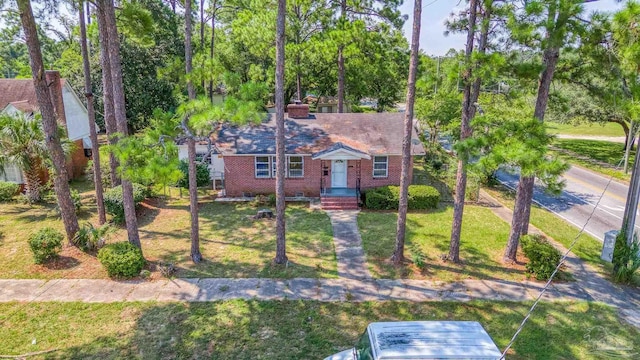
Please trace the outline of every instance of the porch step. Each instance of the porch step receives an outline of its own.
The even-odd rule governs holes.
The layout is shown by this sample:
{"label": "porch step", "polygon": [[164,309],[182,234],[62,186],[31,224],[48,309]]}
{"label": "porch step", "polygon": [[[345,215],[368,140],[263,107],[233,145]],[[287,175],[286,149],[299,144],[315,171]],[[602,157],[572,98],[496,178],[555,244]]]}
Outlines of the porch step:
{"label": "porch step", "polygon": [[355,210],[359,209],[358,202],[358,198],[354,196],[352,197],[344,197],[323,196],[321,199],[321,208],[325,210]]}

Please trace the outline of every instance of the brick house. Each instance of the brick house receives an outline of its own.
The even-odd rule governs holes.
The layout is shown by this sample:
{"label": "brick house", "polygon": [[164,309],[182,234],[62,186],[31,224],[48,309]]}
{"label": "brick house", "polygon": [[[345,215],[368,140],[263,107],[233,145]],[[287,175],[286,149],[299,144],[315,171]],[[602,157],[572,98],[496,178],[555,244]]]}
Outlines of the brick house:
{"label": "brick house", "polygon": [[[68,139],[74,143],[74,150],[69,157],[67,164],[68,172],[71,178],[77,178],[82,175],[90,157],[91,142],[89,136],[89,123],[87,110],[83,103],[65,79],[61,79],[58,71],[46,71],[45,75],[50,89],[50,94],[59,124],[65,128]],[[38,104],[32,79],[0,79],[0,113],[16,114],[21,113],[31,116],[38,111]],[[0,181],[7,181],[22,184],[24,181],[21,169],[15,166],[6,166],[4,173],[0,173]],[[42,177],[42,184],[48,180],[48,174],[44,171]]]}
{"label": "brick house", "polygon": [[[309,114],[307,104],[290,104],[285,118],[286,139],[285,152],[287,157],[285,188],[286,197],[321,197],[324,208],[336,206],[357,208],[359,191],[386,185],[400,185],[404,113],[323,113]],[[268,119],[259,125],[241,127],[228,125],[222,127],[215,142],[217,153],[212,156],[217,173],[223,173],[224,195],[230,197],[241,197],[275,193],[276,168],[275,159],[275,116],[271,113]],[[414,130],[411,147],[412,155],[424,155],[425,151]],[[207,147],[201,144],[197,151],[205,152]],[[186,151],[181,149],[181,157],[186,157]]]}

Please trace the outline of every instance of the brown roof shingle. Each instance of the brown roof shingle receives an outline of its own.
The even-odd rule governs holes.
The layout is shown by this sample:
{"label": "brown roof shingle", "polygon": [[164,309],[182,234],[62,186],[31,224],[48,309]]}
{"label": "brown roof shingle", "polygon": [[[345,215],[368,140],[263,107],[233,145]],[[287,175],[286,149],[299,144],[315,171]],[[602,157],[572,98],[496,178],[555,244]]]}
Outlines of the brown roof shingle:
{"label": "brown roof shingle", "polygon": [[[17,108],[22,111],[29,112],[35,112],[39,108],[35,91],[34,84],[32,79],[0,79],[0,111],[2,111],[7,105],[11,103]],[[64,86],[65,79],[61,79],[61,86]]]}
{"label": "brown roof shingle", "polygon": [[[403,127],[404,113],[312,113],[308,119],[293,119],[287,118],[285,122],[286,132],[286,153],[312,154],[323,150],[337,143],[341,143],[357,150],[373,155],[377,154],[398,155],[402,154]],[[266,121],[259,125],[238,127],[228,125],[223,127],[216,143],[222,154],[275,154],[275,116],[270,113],[270,118]],[[414,129],[412,139],[412,154],[419,155],[426,153]]]}

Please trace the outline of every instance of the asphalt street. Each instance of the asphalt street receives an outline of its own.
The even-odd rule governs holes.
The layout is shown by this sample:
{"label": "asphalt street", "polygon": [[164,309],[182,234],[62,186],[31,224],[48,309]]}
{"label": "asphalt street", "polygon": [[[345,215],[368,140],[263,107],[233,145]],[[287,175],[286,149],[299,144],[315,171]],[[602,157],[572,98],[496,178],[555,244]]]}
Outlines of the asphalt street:
{"label": "asphalt street", "polygon": [[[609,178],[584,169],[579,167],[572,166],[563,176],[566,182],[564,190],[560,196],[555,197],[545,192],[543,186],[537,182],[534,193],[534,201],[539,205],[554,213],[578,228],[582,228],[589,217],[594,212],[584,231],[602,241],[606,231],[620,229],[626,201],[628,186],[615,181],[610,182]],[[497,178],[506,186],[516,189],[519,174],[500,171]],[[636,224],[636,231],[640,231],[640,227]]]}

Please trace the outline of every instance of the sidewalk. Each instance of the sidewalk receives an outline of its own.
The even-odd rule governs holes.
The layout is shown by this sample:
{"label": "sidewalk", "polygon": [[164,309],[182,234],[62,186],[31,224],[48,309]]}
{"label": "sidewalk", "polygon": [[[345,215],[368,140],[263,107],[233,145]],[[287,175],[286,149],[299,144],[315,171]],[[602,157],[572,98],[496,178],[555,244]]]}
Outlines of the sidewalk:
{"label": "sidewalk", "polygon": [[[177,301],[200,302],[235,299],[280,300],[314,300],[327,302],[344,301],[381,301],[390,300],[413,301],[469,301],[475,299],[521,301],[536,299],[543,285],[537,282],[518,282],[494,280],[470,280],[452,283],[417,280],[395,280],[385,279],[367,280],[345,279],[319,279],[299,278],[284,280],[251,278],[243,279],[213,278],[193,278],[152,281],[116,281],[103,279],[37,280],[0,280],[0,302],[19,301],[45,301],[109,303],[127,301],[153,301],[168,302]],[[564,300],[591,300],[578,289],[575,283],[555,284],[551,290],[546,293],[544,299],[549,301]]]}

